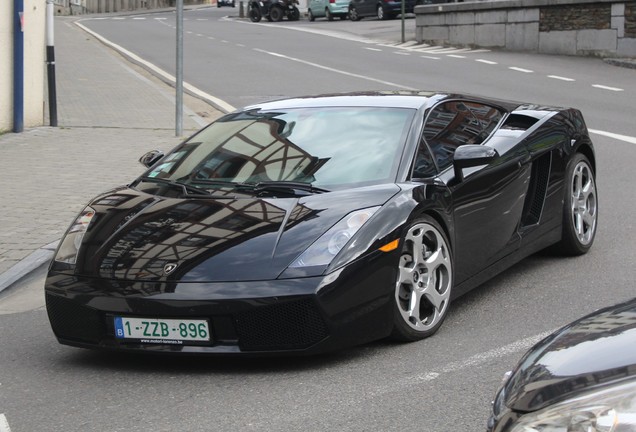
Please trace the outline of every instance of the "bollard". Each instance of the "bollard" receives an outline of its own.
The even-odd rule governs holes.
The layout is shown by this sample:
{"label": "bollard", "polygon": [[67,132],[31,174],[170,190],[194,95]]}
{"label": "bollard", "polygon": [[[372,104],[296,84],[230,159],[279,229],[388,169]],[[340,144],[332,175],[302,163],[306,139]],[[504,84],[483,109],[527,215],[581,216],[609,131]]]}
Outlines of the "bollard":
{"label": "bollard", "polygon": [[239,18],[244,18],[244,3],[243,1],[239,1]]}

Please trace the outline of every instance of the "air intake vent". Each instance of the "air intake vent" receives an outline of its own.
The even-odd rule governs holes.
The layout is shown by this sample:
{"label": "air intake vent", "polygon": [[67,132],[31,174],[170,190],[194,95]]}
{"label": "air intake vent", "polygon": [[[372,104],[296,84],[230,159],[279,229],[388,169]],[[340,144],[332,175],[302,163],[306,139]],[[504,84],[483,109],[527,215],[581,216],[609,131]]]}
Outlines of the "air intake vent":
{"label": "air intake vent", "polygon": [[105,328],[100,316],[99,312],[91,308],[79,304],[66,298],[49,294],[46,294],[46,306],[50,322],[55,335],[64,339],[82,341],[97,343],[105,332]]}
{"label": "air intake vent", "polygon": [[532,168],[531,180],[528,192],[524,206],[524,216],[522,224],[524,226],[533,225],[539,222],[542,214],[549,178],[551,163],[551,151],[540,157],[533,163]]}
{"label": "air intake vent", "polygon": [[304,299],[259,307],[240,313],[235,316],[240,348],[245,351],[285,349],[301,349],[306,348],[324,339],[328,334],[327,327],[314,301],[310,299]]}

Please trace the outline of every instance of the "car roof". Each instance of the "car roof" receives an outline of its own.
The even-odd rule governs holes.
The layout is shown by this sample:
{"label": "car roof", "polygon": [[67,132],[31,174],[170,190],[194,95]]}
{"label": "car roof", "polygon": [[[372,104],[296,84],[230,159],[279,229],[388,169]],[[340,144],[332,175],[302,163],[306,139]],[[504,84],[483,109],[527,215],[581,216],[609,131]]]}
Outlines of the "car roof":
{"label": "car roof", "polygon": [[358,92],[296,97],[265,102],[246,107],[245,110],[257,109],[268,110],[284,108],[327,107],[349,107],[353,106],[360,107],[388,107],[418,109],[429,104],[433,100],[437,101],[448,96],[448,94],[444,94],[432,92],[424,92],[410,91],[406,92],[398,91]]}
{"label": "car roof", "polygon": [[264,110],[321,107],[387,107],[417,109],[433,106],[440,101],[448,99],[470,100],[500,107],[509,112],[518,107],[521,103],[470,95],[465,95],[451,92],[429,91],[372,91],[370,92],[357,92],[303,96],[276,100],[255,104],[244,108],[240,111],[245,111],[257,109]]}

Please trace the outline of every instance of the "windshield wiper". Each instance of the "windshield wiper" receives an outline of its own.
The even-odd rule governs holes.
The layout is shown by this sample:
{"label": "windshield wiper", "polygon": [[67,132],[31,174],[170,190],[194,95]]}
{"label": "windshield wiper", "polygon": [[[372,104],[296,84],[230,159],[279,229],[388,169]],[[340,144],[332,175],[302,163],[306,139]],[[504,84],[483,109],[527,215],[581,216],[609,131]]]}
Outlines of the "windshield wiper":
{"label": "windshield wiper", "polygon": [[309,183],[289,181],[262,181],[257,183],[244,183],[236,185],[238,189],[249,189],[256,193],[265,192],[274,193],[278,192],[287,194],[291,194],[295,196],[304,196],[313,194],[329,192],[329,190],[316,187]]}
{"label": "windshield wiper", "polygon": [[199,195],[205,195],[207,196],[212,194],[208,190],[195,186],[177,181],[161,178],[144,176],[140,178],[132,184],[135,185],[141,182],[149,182],[170,185],[182,189],[184,195],[190,195],[194,194]]}

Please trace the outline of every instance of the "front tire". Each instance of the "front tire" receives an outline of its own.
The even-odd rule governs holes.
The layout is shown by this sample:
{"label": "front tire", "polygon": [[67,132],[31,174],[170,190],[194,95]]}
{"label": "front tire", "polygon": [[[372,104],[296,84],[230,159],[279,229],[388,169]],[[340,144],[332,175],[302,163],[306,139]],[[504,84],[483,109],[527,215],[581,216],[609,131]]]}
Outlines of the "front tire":
{"label": "front tire", "polygon": [[430,217],[425,217],[414,222],[408,229],[402,241],[402,250],[399,261],[397,278],[394,295],[394,326],[391,338],[402,341],[416,341],[433,335],[443,323],[449,309],[454,276],[451,250],[447,238],[439,224]]}
{"label": "front tire", "polygon": [[272,22],[279,22],[282,20],[283,16],[283,11],[280,7],[276,6],[272,6],[269,13],[269,16]]}
{"label": "front tire", "polygon": [[353,21],[360,21],[361,17],[359,16],[355,7],[353,7],[349,9],[349,11],[348,15],[350,20]]}
{"label": "front tire", "polygon": [[334,19],[333,15],[332,14],[328,8],[326,8],[325,11],[325,16],[328,21],[333,21]]}
{"label": "front tire", "polygon": [[308,19],[310,22],[314,22],[315,21],[315,17],[312,12],[310,8],[308,11]]}
{"label": "front tire", "polygon": [[598,202],[594,172],[590,163],[586,156],[577,152],[568,163],[566,170],[565,185],[566,191],[564,201],[562,235],[562,241],[556,245],[556,250],[562,254],[571,256],[585,254],[591,247],[595,237],[598,215]]}
{"label": "front tire", "polygon": [[291,21],[298,21],[300,18],[300,12],[298,8],[294,7],[292,11],[288,13],[288,19]]}

